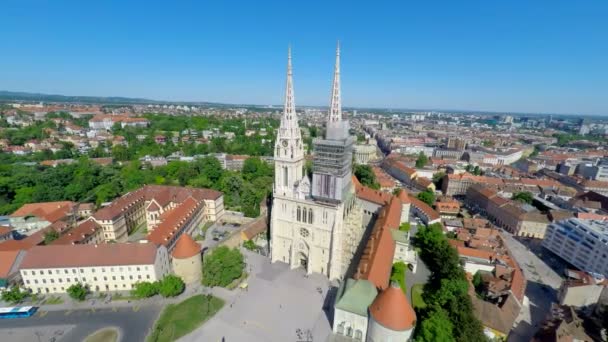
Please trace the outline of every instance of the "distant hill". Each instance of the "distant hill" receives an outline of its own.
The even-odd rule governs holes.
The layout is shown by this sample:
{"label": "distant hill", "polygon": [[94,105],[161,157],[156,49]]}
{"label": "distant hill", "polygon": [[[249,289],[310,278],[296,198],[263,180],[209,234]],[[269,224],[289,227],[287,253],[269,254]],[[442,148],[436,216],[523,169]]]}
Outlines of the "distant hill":
{"label": "distant hill", "polygon": [[227,106],[223,104],[207,102],[172,102],[162,101],[140,98],[116,97],[83,96],[70,96],[50,94],[4,91],[0,90],[0,102],[17,101],[46,102],[86,103],[105,104],[163,104],[167,103],[209,106]]}

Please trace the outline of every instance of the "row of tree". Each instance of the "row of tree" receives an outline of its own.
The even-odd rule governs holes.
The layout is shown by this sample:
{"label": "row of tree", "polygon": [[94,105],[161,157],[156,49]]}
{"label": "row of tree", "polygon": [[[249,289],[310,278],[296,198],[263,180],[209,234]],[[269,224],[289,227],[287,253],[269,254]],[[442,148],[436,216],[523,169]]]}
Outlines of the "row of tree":
{"label": "row of tree", "polygon": [[258,158],[250,158],[245,161],[242,172],[225,171],[215,157],[208,157],[191,162],[171,161],[168,165],[155,168],[145,167],[138,161],[117,165],[100,166],[86,157],[81,157],[73,164],[61,164],[55,167],[46,167],[38,165],[8,164],[0,164],[0,214],[10,214],[25,203],[65,200],[84,202],[94,202],[98,205],[110,201],[124,193],[134,190],[146,184],[193,186],[216,189],[224,193],[225,205],[229,208],[243,211],[249,217],[258,217],[260,203],[268,196],[272,188],[273,176],[273,168]]}
{"label": "row of tree", "polygon": [[137,298],[148,298],[158,294],[164,297],[174,297],[182,293],[185,289],[185,285],[182,279],[175,275],[167,275],[162,279],[155,282],[140,282],[136,283],[131,291],[132,295]]}
{"label": "row of tree", "polygon": [[472,302],[468,292],[469,284],[456,251],[449,243],[440,224],[433,224],[426,227],[420,227],[416,235],[415,244],[420,250],[420,257],[431,271],[431,276],[424,288],[423,298],[427,306],[419,311],[420,323],[417,327],[416,334],[416,341],[430,342],[435,341],[479,342],[486,341],[481,322],[474,315]]}

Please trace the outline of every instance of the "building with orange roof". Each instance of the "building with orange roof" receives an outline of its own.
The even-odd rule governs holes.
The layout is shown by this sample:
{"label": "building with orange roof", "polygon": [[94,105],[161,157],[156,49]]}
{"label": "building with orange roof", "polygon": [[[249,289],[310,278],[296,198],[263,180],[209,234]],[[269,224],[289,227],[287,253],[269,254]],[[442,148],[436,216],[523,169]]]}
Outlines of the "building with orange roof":
{"label": "building with orange roof", "polygon": [[[174,233],[186,231],[190,233],[204,221],[216,221],[224,214],[223,193],[214,190],[171,186],[148,185],[120,197],[107,206],[100,209],[91,217],[102,227],[104,240],[122,242],[126,241],[128,233],[141,225],[145,225],[148,232],[152,232],[162,225],[161,229],[150,238],[156,239],[155,243],[161,243],[171,248],[178,236]],[[182,205],[187,199],[191,199],[186,207]],[[177,210],[176,214],[170,213]],[[189,212],[196,209],[195,213]]]}
{"label": "building with orange roof", "polygon": [[460,212],[460,202],[453,200],[448,201],[439,201],[435,203],[435,210],[440,214],[441,218],[448,219],[456,217]]}
{"label": "building with orange roof", "polygon": [[376,166],[372,166],[372,170],[375,175],[377,180],[380,185],[381,190],[386,191],[391,191],[396,187],[396,183],[394,179],[383,170]]}
{"label": "building with orange roof", "polygon": [[69,201],[60,201],[56,202],[50,202],[30,203],[24,205],[10,215],[10,223],[14,231],[22,235],[30,235],[56,222],[61,221],[67,222],[74,218],[77,205],[77,203]]}
{"label": "building with orange roof", "polygon": [[398,283],[392,283],[391,286],[381,292],[375,299],[369,307],[370,316],[370,320],[368,328],[367,341],[407,341],[411,338],[417,319],[414,311]]}
{"label": "building with orange roof", "polygon": [[149,243],[114,243],[112,244],[63,244],[43,246],[36,246],[28,250],[20,266],[20,272],[24,287],[35,293],[65,293],[71,285],[79,283],[87,284],[92,291],[130,291],[136,283],[144,281],[155,282],[171,272],[171,266],[169,256],[165,247]]}
{"label": "building with orange roof", "polygon": [[202,263],[201,246],[193,240],[191,236],[187,234],[182,234],[178,240],[172,252],[171,251],[173,272],[183,280],[187,284],[191,284],[200,282],[202,278]]}
{"label": "building with orange roof", "polygon": [[14,239],[13,238],[13,235],[12,228],[8,226],[0,226],[0,242],[1,242]]}
{"label": "building with orange roof", "polygon": [[61,244],[95,244],[102,243],[104,240],[102,235],[102,231],[101,226],[91,219],[89,219],[81,223],[77,226],[63,233],[60,237],[50,243],[54,245]]}
{"label": "building with orange roof", "polygon": [[15,250],[11,251],[0,251],[0,292],[7,289],[14,285],[17,285],[21,283],[21,279],[19,271],[19,268],[24,256],[25,256],[25,251],[19,250]]}

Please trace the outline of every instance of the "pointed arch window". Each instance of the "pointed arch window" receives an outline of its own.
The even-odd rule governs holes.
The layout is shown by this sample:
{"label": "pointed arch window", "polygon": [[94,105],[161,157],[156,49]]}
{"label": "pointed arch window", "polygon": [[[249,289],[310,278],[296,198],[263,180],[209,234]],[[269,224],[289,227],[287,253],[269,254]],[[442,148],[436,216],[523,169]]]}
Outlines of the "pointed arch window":
{"label": "pointed arch window", "polygon": [[297,208],[297,220],[298,222],[301,221],[301,209],[299,205]]}
{"label": "pointed arch window", "polygon": [[312,224],[313,222],[313,212],[311,208],[309,208],[308,217],[308,223]]}

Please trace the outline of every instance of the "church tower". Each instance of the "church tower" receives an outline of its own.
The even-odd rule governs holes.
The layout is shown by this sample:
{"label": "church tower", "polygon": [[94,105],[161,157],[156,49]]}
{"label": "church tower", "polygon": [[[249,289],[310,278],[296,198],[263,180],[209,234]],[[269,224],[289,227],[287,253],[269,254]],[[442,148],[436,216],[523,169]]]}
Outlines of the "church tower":
{"label": "church tower", "polygon": [[274,197],[280,196],[285,197],[296,197],[296,185],[303,178],[304,159],[304,149],[296,113],[293,85],[291,54],[291,50],[289,47],[288,54],[287,75],[284,107],[275,144],[274,158],[275,170]]}
{"label": "church tower", "polygon": [[328,118],[326,125],[326,130],[325,139],[315,139],[314,144],[313,175],[312,194],[313,198],[331,202],[342,202],[347,199],[349,193],[353,191],[351,178],[352,168],[352,155],[354,140],[349,134],[349,128],[348,121],[342,119],[340,80],[340,48],[338,43],[336,51],[336,58]]}

